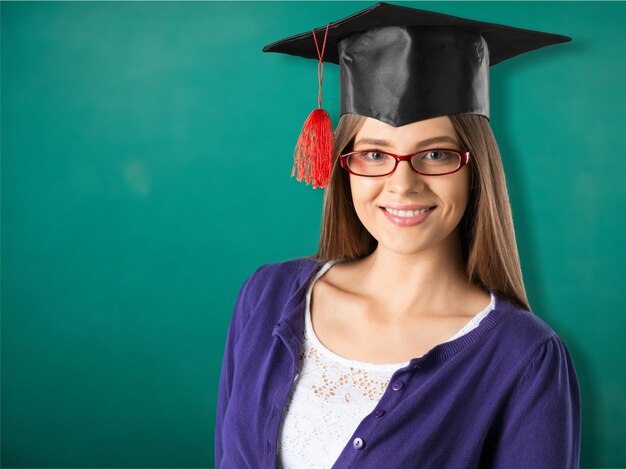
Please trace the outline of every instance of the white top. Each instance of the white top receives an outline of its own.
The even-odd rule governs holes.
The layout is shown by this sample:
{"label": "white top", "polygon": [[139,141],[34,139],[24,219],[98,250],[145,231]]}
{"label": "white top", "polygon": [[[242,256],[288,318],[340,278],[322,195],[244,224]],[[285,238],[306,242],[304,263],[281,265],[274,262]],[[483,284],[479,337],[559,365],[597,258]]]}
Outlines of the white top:
{"label": "white top", "polygon": [[[394,372],[400,368],[408,365],[409,361],[389,364],[377,364],[348,359],[334,353],[320,342],[313,329],[310,312],[310,298],[313,285],[337,260],[329,260],[318,272],[308,288],[306,296],[305,325],[301,350],[296,376],[285,406],[279,431],[276,466],[281,469],[330,468],[337,459],[359,424],[374,408],[384,393]],[[447,342],[455,339],[477,327],[481,321],[495,306],[495,297],[491,292],[491,302],[486,308],[477,314]]]}

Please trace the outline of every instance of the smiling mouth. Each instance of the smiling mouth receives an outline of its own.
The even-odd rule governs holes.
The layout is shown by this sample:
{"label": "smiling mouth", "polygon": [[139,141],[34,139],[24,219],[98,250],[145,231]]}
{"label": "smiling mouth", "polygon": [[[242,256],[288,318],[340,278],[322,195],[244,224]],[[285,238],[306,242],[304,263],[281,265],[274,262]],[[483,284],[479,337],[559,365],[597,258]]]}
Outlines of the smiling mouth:
{"label": "smiling mouth", "polygon": [[384,207],[379,207],[383,210],[395,216],[399,217],[410,218],[434,210],[437,207],[435,206],[419,210],[397,210],[391,209]]}

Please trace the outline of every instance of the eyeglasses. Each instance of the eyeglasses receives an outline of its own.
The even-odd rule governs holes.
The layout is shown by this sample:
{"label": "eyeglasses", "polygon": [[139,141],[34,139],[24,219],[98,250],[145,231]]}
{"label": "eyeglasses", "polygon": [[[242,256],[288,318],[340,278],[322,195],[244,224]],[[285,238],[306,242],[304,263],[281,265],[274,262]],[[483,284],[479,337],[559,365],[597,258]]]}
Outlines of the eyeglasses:
{"label": "eyeglasses", "polygon": [[358,176],[375,177],[389,175],[395,171],[400,161],[409,161],[414,171],[419,174],[427,176],[439,176],[454,173],[470,162],[470,152],[448,149],[426,149],[416,153],[402,156],[373,149],[355,151],[339,155],[341,166],[350,173]]}

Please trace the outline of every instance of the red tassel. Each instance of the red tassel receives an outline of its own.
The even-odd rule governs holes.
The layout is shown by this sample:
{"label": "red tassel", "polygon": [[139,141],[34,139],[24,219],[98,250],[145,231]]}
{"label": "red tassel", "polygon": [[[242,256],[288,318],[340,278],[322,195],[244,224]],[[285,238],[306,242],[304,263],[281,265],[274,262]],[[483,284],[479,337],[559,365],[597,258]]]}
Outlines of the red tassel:
{"label": "red tassel", "polygon": [[322,51],[320,53],[314,29],[313,36],[319,59],[318,68],[319,91],[318,96],[318,109],[313,110],[307,118],[303,126],[294,151],[294,165],[292,171],[292,178],[297,168],[297,180],[300,181],[305,178],[307,185],[313,180],[313,188],[325,188],[330,180],[334,142],[334,137],[331,118],[327,111],[321,108],[323,66],[323,57],[329,25],[328,23],[326,29]]}
{"label": "red tassel", "polygon": [[303,126],[294,153],[294,165],[291,176],[293,177],[297,167],[297,180],[301,181],[304,177],[308,186],[313,178],[313,188],[325,188],[329,181],[332,161],[334,142],[334,137],[331,118],[327,111],[323,109],[315,109],[310,113]]}

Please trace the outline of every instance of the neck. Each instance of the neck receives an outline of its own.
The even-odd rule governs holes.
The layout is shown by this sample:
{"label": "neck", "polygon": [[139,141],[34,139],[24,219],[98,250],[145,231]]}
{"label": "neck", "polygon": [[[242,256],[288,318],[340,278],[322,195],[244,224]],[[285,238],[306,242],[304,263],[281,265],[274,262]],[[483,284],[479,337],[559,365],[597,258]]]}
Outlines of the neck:
{"label": "neck", "polygon": [[464,296],[474,288],[467,280],[462,254],[459,231],[457,229],[447,238],[440,243],[416,253],[402,253],[379,244],[373,253],[363,260],[358,281],[362,292],[369,298],[374,298],[377,304],[384,305],[386,311],[400,319],[407,315],[421,315],[428,316],[449,314],[457,309]]}

